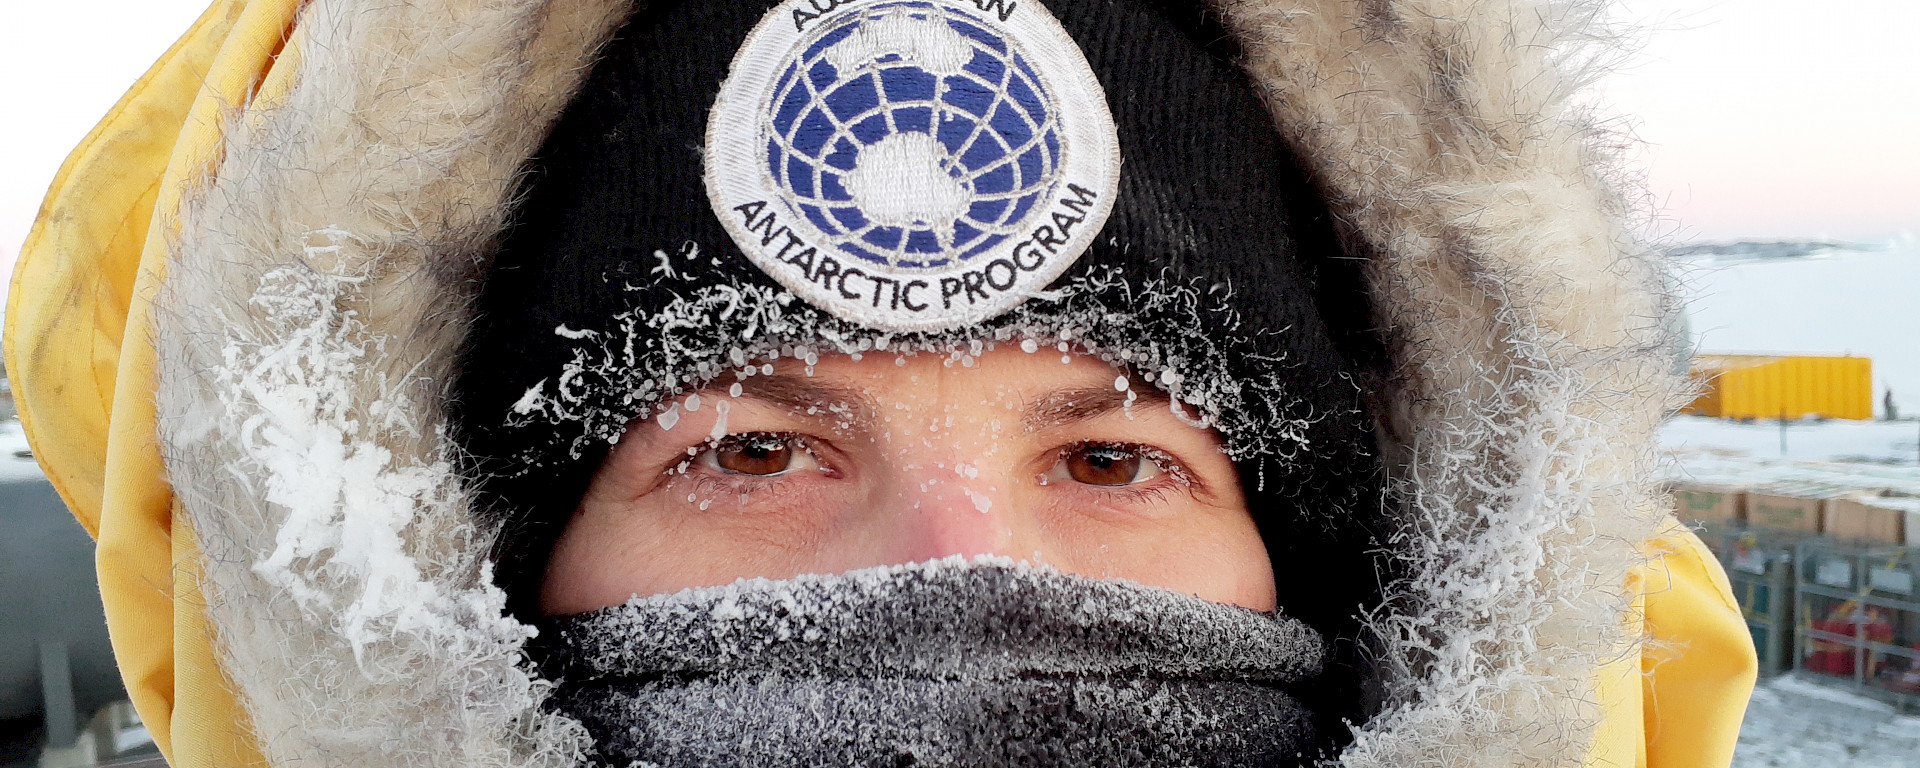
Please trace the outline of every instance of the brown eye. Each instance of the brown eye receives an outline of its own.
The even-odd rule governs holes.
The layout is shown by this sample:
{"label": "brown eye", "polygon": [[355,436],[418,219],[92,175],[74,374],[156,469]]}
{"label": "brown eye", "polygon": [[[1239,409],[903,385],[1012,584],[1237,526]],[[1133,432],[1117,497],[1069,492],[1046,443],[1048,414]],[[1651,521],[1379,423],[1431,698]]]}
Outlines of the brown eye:
{"label": "brown eye", "polygon": [[783,436],[769,435],[740,435],[730,436],[711,449],[714,465],[729,473],[762,476],[781,474],[793,468],[796,453],[791,440]]}
{"label": "brown eye", "polygon": [[1150,459],[1142,455],[1140,451],[1120,446],[1086,446],[1067,451],[1062,458],[1068,476],[1080,483],[1099,486],[1121,486],[1143,481],[1159,474],[1159,467]]}

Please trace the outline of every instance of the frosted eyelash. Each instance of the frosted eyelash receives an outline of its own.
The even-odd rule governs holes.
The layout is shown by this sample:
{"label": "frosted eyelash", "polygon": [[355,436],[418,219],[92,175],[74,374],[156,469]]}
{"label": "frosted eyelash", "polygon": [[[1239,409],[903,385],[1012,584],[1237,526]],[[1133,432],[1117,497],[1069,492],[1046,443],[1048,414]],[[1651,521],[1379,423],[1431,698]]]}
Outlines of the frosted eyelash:
{"label": "frosted eyelash", "polygon": [[[1106,448],[1132,452],[1154,463],[1168,477],[1185,487],[1199,487],[1203,485],[1187,468],[1185,464],[1165,451],[1149,445],[1111,441],[1089,440],[1070,444],[1060,449],[1056,454],[1056,461],[1063,460],[1069,453],[1089,448]],[[1124,487],[1113,487],[1116,491]]]}
{"label": "frosted eyelash", "polygon": [[[815,439],[799,433],[754,431],[750,432],[735,433],[709,438],[685,449],[685,457],[663,471],[664,476],[688,475],[692,464],[699,456],[732,440],[757,437],[781,440],[794,447],[812,459],[823,468],[831,468],[829,462],[816,450]],[[765,476],[763,480],[771,480],[778,476]]]}

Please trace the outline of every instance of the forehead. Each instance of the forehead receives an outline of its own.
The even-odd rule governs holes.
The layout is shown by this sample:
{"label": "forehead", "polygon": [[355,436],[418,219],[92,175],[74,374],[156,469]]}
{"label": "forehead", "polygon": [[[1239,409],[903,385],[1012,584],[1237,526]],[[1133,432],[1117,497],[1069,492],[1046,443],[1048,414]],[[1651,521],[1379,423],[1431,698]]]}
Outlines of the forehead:
{"label": "forehead", "polygon": [[857,355],[841,354],[820,356],[814,364],[789,359],[774,364],[772,375],[751,376],[741,381],[745,393],[776,399],[790,399],[808,392],[845,399],[857,397],[892,406],[940,402],[951,406],[978,403],[1019,408],[1055,392],[1101,390],[1124,394],[1135,389],[1134,398],[1165,398],[1164,393],[1122,367],[1090,356],[1044,347],[1012,345],[992,347],[977,355],[913,354],[882,353]]}
{"label": "forehead", "polygon": [[1126,373],[1122,368],[1090,356],[1061,352],[1051,347],[1027,349],[1002,345],[975,355],[920,353],[899,354],[891,353],[822,356],[814,366],[788,360],[776,366],[776,374],[799,375],[836,385],[854,387],[899,399],[953,393],[1002,395],[1103,383],[1109,385]]}

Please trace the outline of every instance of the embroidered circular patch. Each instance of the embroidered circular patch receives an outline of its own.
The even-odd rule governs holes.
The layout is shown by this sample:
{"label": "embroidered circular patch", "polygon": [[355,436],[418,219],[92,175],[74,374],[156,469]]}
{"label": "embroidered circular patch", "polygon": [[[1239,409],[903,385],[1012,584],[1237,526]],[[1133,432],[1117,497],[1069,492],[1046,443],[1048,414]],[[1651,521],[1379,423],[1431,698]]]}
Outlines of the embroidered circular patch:
{"label": "embroidered circular patch", "polygon": [[788,0],[765,15],[736,54],[708,120],[705,183],[716,214],[751,261],[802,298],[844,319],[894,331],[938,331],[991,318],[1043,289],[1089,247],[1111,211],[1119,176],[1119,142],[1102,90],[1077,45],[1037,0]]}

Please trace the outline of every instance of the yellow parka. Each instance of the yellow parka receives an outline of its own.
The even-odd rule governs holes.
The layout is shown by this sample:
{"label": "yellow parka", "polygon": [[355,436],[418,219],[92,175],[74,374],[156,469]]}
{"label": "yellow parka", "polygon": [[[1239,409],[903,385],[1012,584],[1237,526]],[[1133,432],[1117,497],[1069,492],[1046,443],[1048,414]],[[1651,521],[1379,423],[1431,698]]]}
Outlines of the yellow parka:
{"label": "yellow parka", "polygon": [[[182,205],[220,180],[233,125],[269,117],[296,90],[320,79],[324,32],[304,27],[329,1],[218,0],[110,112],[61,167],[14,272],[5,330],[6,353],[21,417],[37,458],[81,524],[96,538],[99,580],[112,640],[131,697],[170,763],[177,768],[207,768],[264,763],[262,741],[248,707],[274,706],[269,700],[243,704],[210,624],[199,582],[204,564],[189,518],[170,486],[156,407],[156,308],[182,240]],[[1571,744],[1585,766],[1727,766],[1757,666],[1751,641],[1720,566],[1694,535],[1647,508],[1657,497],[1645,492],[1622,503],[1643,520],[1642,556],[1625,565],[1611,601],[1621,632],[1586,667],[1570,666],[1559,673],[1576,679],[1559,694],[1591,705],[1554,716],[1555,738]],[[1369,118],[1378,131],[1440,132],[1377,105],[1362,110],[1313,89],[1351,90],[1357,77],[1371,77],[1408,48],[1350,36],[1358,2],[1266,1],[1227,4],[1230,26],[1246,38],[1249,67],[1276,96],[1276,117],[1304,146],[1351,224],[1367,235],[1384,266],[1373,273],[1389,321],[1402,306],[1410,317],[1445,303],[1419,281],[1450,268],[1436,251],[1422,249],[1423,215],[1443,218],[1471,210],[1486,218],[1473,226],[1511,229],[1486,236],[1489,252],[1535,254],[1588,246],[1530,230],[1531,209],[1606,205],[1606,197],[1550,190],[1482,163],[1473,171],[1485,197],[1463,182],[1416,210],[1378,214],[1396,182],[1342,175],[1342,168],[1368,165],[1387,178],[1386,153],[1365,145]],[[1525,755],[1489,756],[1503,747],[1465,737],[1457,744],[1373,745],[1381,754],[1438,758],[1450,765],[1533,764]],[[1531,4],[1505,10],[1460,10],[1460,45],[1488,45],[1489,30],[1512,32]],[[1551,310],[1553,302],[1613,301],[1617,285],[1588,295],[1514,283],[1512,292]],[[1425,340],[1435,359],[1405,351],[1408,367],[1444,369],[1450,330],[1440,325]],[[1434,7],[1463,4],[1409,0],[1387,4],[1434,24]],[[1507,149],[1508,162],[1551,169],[1566,160]],[[1399,434],[1417,434],[1435,420],[1410,409],[1397,420]],[[1502,106],[1497,95],[1477,94],[1497,116],[1523,115],[1543,105]],[[1603,222],[1600,249],[1620,252],[1625,241]],[[1658,392],[1644,397],[1653,424],[1668,401]],[[1535,322],[1574,327],[1581,318],[1556,318],[1543,308]],[[1579,228],[1554,214],[1542,214],[1547,228]],[[1414,170],[1462,179],[1459,169]],[[1560,264],[1576,280],[1603,279]],[[1411,392],[1407,401],[1431,402],[1437,395]],[[1356,752],[1353,765],[1382,760]],[[1549,271],[1543,261],[1515,274]],[[1645,444],[1651,433],[1641,423],[1635,437]],[[1496,725],[1526,731],[1524,721]],[[1544,642],[1575,643],[1567,634]]]}

